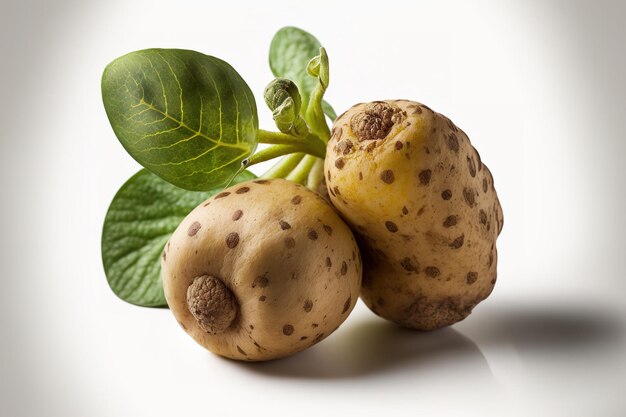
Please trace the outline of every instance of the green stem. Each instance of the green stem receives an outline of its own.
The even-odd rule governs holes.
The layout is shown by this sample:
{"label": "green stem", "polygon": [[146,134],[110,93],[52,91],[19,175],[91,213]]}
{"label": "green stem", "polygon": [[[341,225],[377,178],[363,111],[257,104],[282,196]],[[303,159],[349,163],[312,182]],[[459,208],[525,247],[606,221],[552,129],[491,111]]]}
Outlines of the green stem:
{"label": "green stem", "polygon": [[306,185],[310,189],[317,192],[322,182],[324,175],[324,160],[320,159],[316,159],[315,163],[311,169],[308,176]]}
{"label": "green stem", "polygon": [[297,183],[304,184],[313,166],[318,159],[314,156],[310,155],[306,155],[297,166],[286,178],[286,179]]}
{"label": "green stem", "polygon": [[282,159],[260,177],[262,178],[285,178],[300,162],[304,158],[305,154],[303,153],[296,153],[284,156]]}
{"label": "green stem", "polygon": [[317,136],[313,134],[309,134],[305,137],[301,138],[282,133],[267,131],[260,129],[257,132],[257,140],[261,143],[277,145],[290,146],[297,148],[296,152],[304,152],[321,158],[325,158],[326,147],[325,142]]}
{"label": "green stem", "polygon": [[311,97],[309,106],[307,110],[306,119],[309,123],[309,126],[313,133],[323,140],[325,144],[327,143],[330,138],[330,130],[326,122],[324,113],[321,104],[325,89],[319,81],[318,84],[312,94]]}
{"label": "green stem", "polygon": [[293,145],[274,145],[264,149],[254,154],[250,157],[242,162],[242,167],[245,169],[257,164],[263,162],[282,156],[294,153],[298,153],[301,152],[300,147]]}

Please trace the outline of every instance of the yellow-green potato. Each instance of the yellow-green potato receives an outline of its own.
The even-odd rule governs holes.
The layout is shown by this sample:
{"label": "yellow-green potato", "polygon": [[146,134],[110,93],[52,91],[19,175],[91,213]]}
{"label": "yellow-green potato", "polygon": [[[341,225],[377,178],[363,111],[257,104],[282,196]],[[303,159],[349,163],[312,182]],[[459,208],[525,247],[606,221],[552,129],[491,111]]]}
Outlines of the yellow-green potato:
{"label": "yellow-green potato", "polygon": [[497,252],[495,243],[503,225],[502,210],[495,191],[492,176],[465,134],[446,117],[419,103],[405,100],[390,100],[355,105],[335,121],[325,160],[325,177],[332,202],[357,235],[363,258],[363,282],[361,297],[371,310],[385,318],[408,327],[424,330],[431,330],[452,324],[467,317],[476,305],[490,294],[496,281]]}
{"label": "yellow-green potato", "polygon": [[181,223],[165,247],[162,257],[162,275],[164,291],[169,307],[183,329],[202,346],[219,355],[238,360],[259,361],[285,357],[315,344],[329,335],[345,320],[357,301],[361,283],[362,266],[357,244],[350,230],[329,204],[316,194],[292,181],[277,180],[254,180],[228,188],[198,206]]}

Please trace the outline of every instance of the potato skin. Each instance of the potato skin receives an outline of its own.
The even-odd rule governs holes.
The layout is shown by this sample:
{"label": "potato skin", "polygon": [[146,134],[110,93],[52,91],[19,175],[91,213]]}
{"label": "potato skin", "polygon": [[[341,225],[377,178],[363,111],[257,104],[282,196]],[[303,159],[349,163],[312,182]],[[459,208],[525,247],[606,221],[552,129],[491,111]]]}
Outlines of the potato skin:
{"label": "potato skin", "polygon": [[[302,186],[286,180],[264,180],[258,179],[232,186],[202,203],[183,220],[166,245],[162,257],[162,276],[165,294],[169,307],[182,328],[203,347],[219,355],[238,360],[257,361],[281,358],[302,350],[322,340],[334,331],[347,317],[357,301],[361,282],[362,266],[358,247],[351,231],[329,204],[316,194]],[[196,277],[205,275],[218,277],[235,296],[238,307],[237,317],[230,327],[218,334],[211,334],[201,328],[189,310],[186,298],[188,289]]]}
{"label": "potato skin", "polygon": [[[382,317],[407,327],[423,330],[431,330],[450,325],[467,317],[475,306],[490,294],[496,281],[497,252],[495,243],[503,225],[503,213],[495,190],[492,176],[464,132],[444,116],[419,103],[405,100],[356,104],[335,121],[325,160],[325,176],[331,201],[355,232],[363,257],[363,281],[361,297],[371,310]],[[390,122],[364,120],[363,116],[376,106],[386,108],[394,118],[393,125],[385,135]]]}

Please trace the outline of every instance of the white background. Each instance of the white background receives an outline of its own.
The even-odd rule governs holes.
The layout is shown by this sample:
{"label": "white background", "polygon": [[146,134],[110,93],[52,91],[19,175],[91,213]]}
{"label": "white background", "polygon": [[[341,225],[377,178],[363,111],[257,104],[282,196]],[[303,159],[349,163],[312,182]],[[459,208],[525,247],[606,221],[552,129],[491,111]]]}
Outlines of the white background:
{"label": "white background", "polygon": [[[51,2],[33,0],[2,5],[0,85],[0,184],[2,188],[0,257],[0,416],[171,416],[308,415],[626,416],[626,324],[624,260],[626,192],[624,170],[626,114],[625,6],[617,2],[329,2],[155,1]],[[167,309],[141,309],[118,300],[107,286],[100,259],[100,233],[105,212],[118,187],[139,168],[115,139],[101,103],[99,78],[108,61],[133,50],[157,46],[193,49],[225,59],[241,73],[256,94],[262,128],[272,128],[270,113],[264,108],[261,92],[272,77],[267,64],[268,45],[276,29],[289,24],[314,32],[329,52],[332,81],[326,97],[340,113],[356,102],[394,98],[415,99],[448,116],[467,133],[492,171],[505,214],[505,228],[499,240],[498,282],[494,293],[464,322],[438,332],[420,333],[400,329],[374,316],[361,302],[338,332],[314,347],[289,359],[260,364],[245,364],[221,359],[200,348],[180,329]]]}

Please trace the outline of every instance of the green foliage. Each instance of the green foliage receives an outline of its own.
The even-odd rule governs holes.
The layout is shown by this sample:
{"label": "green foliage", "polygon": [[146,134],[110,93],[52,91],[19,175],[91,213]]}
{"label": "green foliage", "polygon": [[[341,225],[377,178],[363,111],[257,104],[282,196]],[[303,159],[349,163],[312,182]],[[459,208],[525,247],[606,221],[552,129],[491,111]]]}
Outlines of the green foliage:
{"label": "green foliage", "polygon": [[[102,258],[109,285],[116,295],[127,302],[141,306],[158,307],[167,306],[163,292],[160,274],[160,262],[164,246],[173,232],[188,213],[219,190],[200,192],[187,191],[169,184],[147,170],[143,169],[129,179],[119,190],[111,203],[105,218],[102,237]],[[234,183],[256,178],[250,172],[244,171],[235,178]]]}
{"label": "green foliage", "polygon": [[278,128],[282,133],[289,134],[298,137],[305,137],[309,132],[308,126],[300,114],[301,106],[301,99],[298,88],[294,82],[285,78],[276,78],[264,89],[264,98],[267,105],[272,111],[273,118]]}
{"label": "green foliage", "polygon": [[[101,84],[104,106],[114,132],[127,152],[145,168],[129,179],[116,194],[105,217],[102,239],[102,258],[108,282],[114,293],[123,300],[141,306],[166,307],[160,274],[160,262],[164,246],[183,218],[199,204],[229,184],[255,178],[244,167],[284,155],[284,159],[263,176],[287,178],[312,186],[315,190],[323,177],[323,162],[329,131],[324,114],[333,120],[337,116],[331,106],[322,99],[328,83],[328,58],[317,39],[301,29],[286,26],[274,36],[270,50],[270,66],[277,79],[270,83],[263,96],[281,133],[259,130],[256,104],[250,88],[237,72],[227,63],[217,58],[189,50],[173,49],[149,49],[133,52],[116,59],[105,68]],[[274,145],[255,154],[257,142]]]}
{"label": "green foliage", "polygon": [[311,59],[318,55],[321,44],[314,36],[301,29],[293,27],[284,27],[277,32],[272,40],[270,47],[269,60],[270,66],[273,73],[276,77],[282,77],[290,79],[296,83],[302,96],[303,107],[305,110],[310,96],[318,81],[315,78],[308,76],[306,69],[308,64]]}
{"label": "green foliage", "polygon": [[106,67],[102,79],[102,94],[105,108],[114,132],[130,155],[146,168],[165,180],[184,189],[201,191],[214,189],[225,185],[239,169],[241,161],[253,153],[256,147],[258,121],[255,100],[247,84],[231,66],[220,59],[193,51],[173,49],[148,49],[130,53],[115,60]]}

